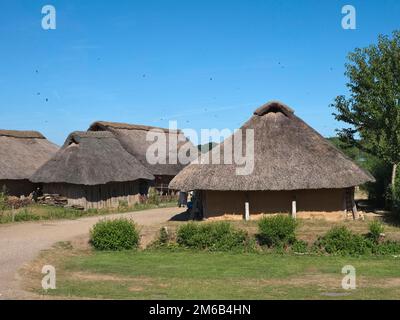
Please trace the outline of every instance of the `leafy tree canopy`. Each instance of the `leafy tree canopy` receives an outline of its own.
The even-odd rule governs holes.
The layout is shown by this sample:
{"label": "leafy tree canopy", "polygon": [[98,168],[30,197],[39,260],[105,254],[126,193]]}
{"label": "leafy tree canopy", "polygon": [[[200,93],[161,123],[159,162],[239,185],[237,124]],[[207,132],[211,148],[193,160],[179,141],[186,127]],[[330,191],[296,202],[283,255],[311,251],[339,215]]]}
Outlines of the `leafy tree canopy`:
{"label": "leafy tree canopy", "polygon": [[347,84],[350,94],[347,98],[343,95],[337,97],[332,105],[337,111],[334,115],[337,120],[347,123],[349,127],[339,130],[340,139],[351,145],[355,145],[362,150],[377,156],[392,164],[398,164],[400,160],[400,31],[395,31],[391,38],[387,36],[379,36],[377,44],[364,48],[359,48],[349,54],[345,74],[349,79]]}

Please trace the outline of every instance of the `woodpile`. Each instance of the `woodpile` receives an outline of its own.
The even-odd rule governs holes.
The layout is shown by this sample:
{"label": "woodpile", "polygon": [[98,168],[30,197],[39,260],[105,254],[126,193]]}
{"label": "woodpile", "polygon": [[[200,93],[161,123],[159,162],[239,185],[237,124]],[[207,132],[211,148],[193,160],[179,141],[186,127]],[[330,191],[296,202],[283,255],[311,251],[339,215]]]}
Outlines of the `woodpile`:
{"label": "woodpile", "polygon": [[37,199],[37,203],[41,204],[57,206],[65,207],[68,203],[68,199],[65,197],[61,196],[58,194],[43,194],[43,195],[38,197]]}
{"label": "woodpile", "polygon": [[8,196],[6,202],[6,207],[9,208],[18,209],[22,207],[25,207],[32,203],[32,199],[31,198],[11,196]]}

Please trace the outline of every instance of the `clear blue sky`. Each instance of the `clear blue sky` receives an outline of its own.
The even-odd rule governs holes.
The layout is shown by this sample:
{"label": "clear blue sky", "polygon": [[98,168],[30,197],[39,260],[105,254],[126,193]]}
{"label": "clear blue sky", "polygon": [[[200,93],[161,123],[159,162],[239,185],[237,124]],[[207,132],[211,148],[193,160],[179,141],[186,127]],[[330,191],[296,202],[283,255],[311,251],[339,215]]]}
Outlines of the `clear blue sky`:
{"label": "clear blue sky", "polygon": [[[162,126],[168,126],[168,120],[177,120],[179,128],[237,128],[250,117],[254,109],[268,100],[278,99],[292,106],[297,114],[325,136],[331,136],[339,125],[334,119],[329,105],[336,95],[346,93],[344,71],[345,57],[350,50],[375,42],[379,33],[389,34],[392,30],[400,28],[400,0],[337,1],[333,0],[240,1],[176,0],[143,1],[21,0],[1,0],[0,47],[0,129],[37,129],[60,145],[70,131],[85,130],[95,119]],[[47,4],[53,4],[57,11],[57,30],[44,31],[41,27],[41,7]],[[357,8],[357,30],[342,30],[341,25],[341,7],[347,3]]]}

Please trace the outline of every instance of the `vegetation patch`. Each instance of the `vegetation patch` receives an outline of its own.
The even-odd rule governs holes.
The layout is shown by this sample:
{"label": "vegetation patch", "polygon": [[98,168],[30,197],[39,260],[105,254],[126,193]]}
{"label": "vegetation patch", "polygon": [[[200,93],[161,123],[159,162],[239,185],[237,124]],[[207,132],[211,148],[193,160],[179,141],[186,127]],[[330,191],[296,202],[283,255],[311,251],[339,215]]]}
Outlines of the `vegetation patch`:
{"label": "vegetation patch", "polygon": [[334,227],[323,236],[321,237],[313,244],[313,249],[317,252],[335,255],[389,255],[400,254],[400,242],[384,240],[380,237],[382,237],[383,226],[377,222],[375,222],[370,224],[369,229],[370,229],[369,233],[362,235],[354,233],[344,226],[340,227]]}
{"label": "vegetation patch", "polygon": [[[311,240],[306,241],[296,237],[297,232],[301,237],[310,232],[307,228],[297,229],[299,222],[287,216],[277,216],[270,218],[265,218],[257,222],[258,231],[252,231],[254,223],[248,224],[229,222],[191,222],[180,226],[175,232],[164,227],[160,229],[156,238],[147,248],[152,249],[165,249],[174,250],[185,249],[213,251],[245,251],[250,252],[307,255],[336,255],[351,256],[374,255],[400,255],[400,241],[386,240],[383,225],[377,221],[372,221],[368,226],[368,233],[366,226],[360,229],[360,225],[365,223],[359,221],[357,225],[351,225],[355,232],[343,225],[336,225],[329,230],[329,226],[324,227],[320,235]],[[315,221],[301,222],[319,229],[318,223],[315,227]]]}
{"label": "vegetation patch", "polygon": [[286,246],[292,244],[296,241],[296,237],[295,233],[297,225],[297,221],[289,216],[278,215],[273,217],[265,217],[260,220],[258,224],[259,232],[256,237],[261,245],[267,245],[268,247],[279,246],[277,247]]}
{"label": "vegetation patch", "polygon": [[123,213],[132,212],[151,209],[172,207],[176,206],[176,202],[161,202],[157,205],[148,203],[138,203],[132,206],[127,206],[127,204],[123,202],[120,203],[118,208],[112,209],[90,209],[86,211],[71,208],[39,204],[32,204],[31,202],[23,207],[17,209],[16,206],[13,210],[8,204],[2,207],[1,194],[0,195],[0,224],[27,221],[48,220],[71,219],[77,219],[82,217],[97,216],[105,215],[115,213]]}
{"label": "vegetation patch", "polygon": [[177,231],[176,241],[179,246],[186,248],[213,251],[225,251],[241,249],[250,249],[252,246],[252,242],[246,231],[234,228],[229,222],[216,222],[202,223],[192,222],[181,226]]}
{"label": "vegetation patch", "polygon": [[116,251],[133,249],[138,247],[140,238],[138,229],[136,225],[133,221],[126,219],[122,219],[110,220],[102,220],[95,224],[90,233],[90,242],[96,250],[112,250]]}

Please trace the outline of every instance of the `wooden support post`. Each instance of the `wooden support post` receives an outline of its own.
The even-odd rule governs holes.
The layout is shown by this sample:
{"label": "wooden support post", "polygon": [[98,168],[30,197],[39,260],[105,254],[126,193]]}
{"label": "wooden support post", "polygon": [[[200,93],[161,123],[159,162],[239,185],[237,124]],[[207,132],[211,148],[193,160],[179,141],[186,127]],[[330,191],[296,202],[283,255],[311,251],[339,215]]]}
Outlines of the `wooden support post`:
{"label": "wooden support post", "polygon": [[345,188],[343,196],[343,210],[346,216],[347,216],[347,191]]}
{"label": "wooden support post", "polygon": [[297,215],[297,206],[296,199],[295,199],[293,200],[292,201],[292,210],[291,212],[292,218],[296,219]]}
{"label": "wooden support post", "polygon": [[353,187],[351,194],[351,198],[352,208],[353,218],[354,220],[358,220],[359,219],[359,215],[357,209],[356,203],[354,198],[355,190]]}
{"label": "wooden support post", "polygon": [[250,220],[250,215],[249,206],[249,202],[245,202],[245,220],[248,221]]}

